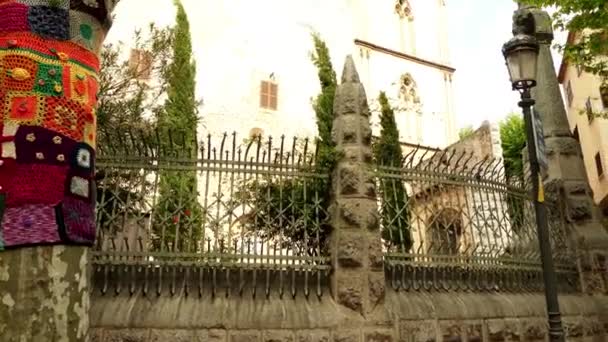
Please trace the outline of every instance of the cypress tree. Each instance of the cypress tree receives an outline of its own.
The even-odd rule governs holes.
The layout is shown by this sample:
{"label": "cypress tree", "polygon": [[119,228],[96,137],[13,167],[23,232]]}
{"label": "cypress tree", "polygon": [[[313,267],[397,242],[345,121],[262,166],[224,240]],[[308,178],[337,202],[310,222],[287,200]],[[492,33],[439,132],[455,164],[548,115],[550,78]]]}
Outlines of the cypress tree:
{"label": "cypress tree", "polygon": [[[175,157],[186,158],[195,158],[197,153],[196,142],[197,138],[198,104],[195,95],[195,85],[196,69],[195,62],[192,56],[192,46],[188,18],[183,6],[179,0],[174,1],[177,8],[176,25],[174,29],[173,58],[168,71],[165,76],[168,96],[163,109],[157,115],[157,122],[160,139],[160,153]],[[155,224],[153,228],[157,238],[163,238],[161,242],[173,247],[176,251],[196,251],[196,245],[201,233],[202,210],[198,201],[197,190],[197,178],[196,171],[169,171],[161,169],[160,174],[158,201],[155,213]],[[155,248],[161,248],[156,243]]]}
{"label": "cypress tree", "polygon": [[[409,212],[407,209],[407,195],[403,183],[398,179],[382,180],[381,190],[383,196],[382,207],[382,236],[386,244],[390,247],[400,248],[402,252],[409,251],[412,245],[409,222]],[[399,141],[399,133],[395,119],[394,112],[389,103],[385,93],[381,91],[378,98],[381,108],[380,122],[381,128],[381,132],[379,140],[374,144],[373,149],[374,156],[378,165],[388,167],[400,167],[401,163],[402,153],[401,147]]]}

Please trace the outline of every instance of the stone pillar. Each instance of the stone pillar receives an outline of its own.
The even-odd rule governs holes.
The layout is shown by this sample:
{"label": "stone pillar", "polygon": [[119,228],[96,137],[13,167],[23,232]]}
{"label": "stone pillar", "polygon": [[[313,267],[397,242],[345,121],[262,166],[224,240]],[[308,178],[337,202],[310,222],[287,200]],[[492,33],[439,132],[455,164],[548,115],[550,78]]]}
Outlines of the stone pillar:
{"label": "stone pillar", "polygon": [[88,294],[89,274],[87,269],[88,249],[95,239],[95,204],[94,171],[97,93],[99,89],[99,51],[111,22],[110,14],[118,0],[0,0],[0,332],[0,341],[87,341],[89,299]]}
{"label": "stone pillar", "polygon": [[544,181],[546,194],[560,199],[573,237],[573,241],[579,252],[579,267],[582,277],[581,282],[585,292],[604,292],[607,284],[603,284],[602,275],[596,272],[598,262],[604,262],[604,255],[608,254],[608,233],[600,224],[601,212],[594,204],[586,174],[580,145],[571,135],[566,111],[563,102],[551,52],[551,44],[553,40],[553,32],[551,19],[548,13],[533,6],[521,6],[515,14],[514,21],[514,30],[521,29],[535,35],[540,44],[538,64],[537,85],[532,91],[532,95],[536,102],[535,110],[539,112],[542,121],[549,165]]}
{"label": "stone pillar", "polygon": [[371,131],[369,120],[370,113],[364,88],[359,79],[352,57],[348,56],[345,63],[341,82],[336,91],[334,103],[333,140],[337,147],[339,158],[332,177],[332,198],[331,213],[333,230],[331,238],[331,250],[333,271],[332,286],[332,294],[338,303],[365,316],[384,300],[385,286],[377,204],[375,186],[372,170]]}

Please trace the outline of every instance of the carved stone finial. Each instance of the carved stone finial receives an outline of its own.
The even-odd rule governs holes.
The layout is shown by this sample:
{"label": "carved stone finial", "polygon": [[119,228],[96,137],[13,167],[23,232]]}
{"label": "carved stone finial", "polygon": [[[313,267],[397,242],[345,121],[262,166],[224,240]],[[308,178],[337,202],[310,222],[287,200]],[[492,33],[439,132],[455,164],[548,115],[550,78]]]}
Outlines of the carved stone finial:
{"label": "carved stone finial", "polygon": [[348,55],[346,58],[341,79],[342,83],[360,83],[360,79],[357,71],[355,65],[352,55]]}

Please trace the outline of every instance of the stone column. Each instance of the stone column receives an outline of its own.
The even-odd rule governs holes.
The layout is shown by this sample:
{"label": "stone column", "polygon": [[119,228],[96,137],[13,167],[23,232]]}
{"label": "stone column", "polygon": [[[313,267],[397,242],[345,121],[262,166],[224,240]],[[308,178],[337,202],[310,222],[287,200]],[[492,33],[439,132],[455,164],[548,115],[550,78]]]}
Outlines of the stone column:
{"label": "stone column", "polygon": [[333,140],[337,147],[339,157],[337,165],[332,176],[332,198],[331,213],[333,230],[331,238],[331,250],[333,271],[332,286],[332,294],[338,303],[365,316],[379,304],[383,303],[385,288],[382,254],[374,177],[372,171],[371,132],[369,120],[370,113],[364,88],[359,79],[352,57],[348,56],[345,63],[341,82],[336,91],[334,103]]}
{"label": "stone column", "polygon": [[99,63],[98,54],[110,24],[110,13],[118,0],[0,0],[0,334],[0,341],[86,341],[88,332],[89,289],[88,248],[95,239],[95,206],[94,171],[96,120],[95,106],[97,101]]}
{"label": "stone column", "polygon": [[583,289],[587,292],[601,292],[607,290],[601,275],[596,272],[598,262],[605,262],[605,257],[608,253],[608,233],[600,224],[601,212],[594,204],[586,174],[580,145],[571,135],[566,111],[563,102],[551,52],[551,44],[554,38],[551,19],[548,13],[533,6],[521,6],[515,14],[514,21],[514,30],[521,29],[535,35],[540,44],[538,64],[537,85],[532,91],[532,95],[536,102],[535,109],[539,112],[543,126],[549,166],[544,182],[547,195],[560,198],[573,237],[573,241],[579,252],[579,267],[582,277],[581,281]]}

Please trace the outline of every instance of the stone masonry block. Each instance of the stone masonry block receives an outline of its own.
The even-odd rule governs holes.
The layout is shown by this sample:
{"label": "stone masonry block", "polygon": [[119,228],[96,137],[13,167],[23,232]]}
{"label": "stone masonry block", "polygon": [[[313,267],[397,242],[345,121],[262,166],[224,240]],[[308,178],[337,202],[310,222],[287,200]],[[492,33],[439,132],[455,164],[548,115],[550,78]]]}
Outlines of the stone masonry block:
{"label": "stone masonry block", "polygon": [[348,198],[346,199],[342,199],[338,201],[337,205],[340,215],[339,229],[358,228],[366,228],[370,230],[376,230],[379,224],[379,219],[377,209],[377,205],[374,201],[367,199],[352,199]]}
{"label": "stone masonry block", "polygon": [[383,270],[384,265],[383,256],[382,244],[381,240],[377,237],[372,237],[369,242],[368,246],[369,267],[375,271],[379,271]]}
{"label": "stone masonry block", "polygon": [[485,322],[487,327],[489,341],[519,341],[520,339],[522,329],[520,325],[519,321],[511,319],[494,319],[492,320],[488,320]]}
{"label": "stone masonry block", "polygon": [[547,324],[543,319],[543,321],[536,319],[522,319],[523,327],[524,341],[544,341],[545,337],[548,333],[548,329]]}
{"label": "stone masonry block", "polygon": [[208,330],[201,330],[196,332],[197,341],[200,342],[226,342],[227,340],[227,333],[225,330],[217,329],[212,329]]}
{"label": "stone masonry block", "polygon": [[366,332],[364,335],[364,342],[393,342],[394,339],[392,333],[389,331],[381,330],[377,330],[379,331]]}
{"label": "stone masonry block", "polygon": [[574,338],[579,338],[584,336],[584,323],[582,317],[565,317],[562,319],[564,332],[567,339]]}
{"label": "stone masonry block", "polygon": [[361,115],[366,117],[370,115],[369,108],[367,102],[367,97],[363,85],[359,83],[348,83],[344,84],[341,84],[336,91],[333,110],[335,116],[352,115]]}
{"label": "stone masonry block", "polygon": [[353,272],[341,272],[336,274],[337,280],[336,298],[338,303],[354,311],[361,312],[363,304],[364,286],[360,278],[357,277],[358,274]]}
{"label": "stone masonry block", "polygon": [[592,218],[592,204],[589,198],[569,198],[567,201],[567,214],[569,218],[576,221],[580,220],[584,220]]}
{"label": "stone masonry block", "polygon": [[363,265],[366,240],[364,234],[356,232],[347,232],[343,231],[338,233],[337,258],[339,265],[343,267],[359,267]]}
{"label": "stone masonry block", "polygon": [[438,333],[438,326],[436,321],[402,321],[399,325],[399,342],[418,342],[437,341],[439,337],[437,333]]}
{"label": "stone masonry block", "polygon": [[294,342],[294,334],[292,331],[288,330],[268,330],[270,331],[265,331],[263,334],[263,342]]}
{"label": "stone masonry block", "polygon": [[330,333],[329,331],[319,330],[314,330],[312,331],[298,331],[296,334],[296,342],[329,342],[330,338]]}
{"label": "stone masonry block", "polygon": [[471,321],[463,323],[463,332],[465,337],[465,341],[472,342],[481,342],[483,337],[483,321]]}
{"label": "stone masonry block", "polygon": [[149,342],[150,331],[143,329],[121,329],[119,330],[109,330],[105,331],[104,336],[104,342]]}
{"label": "stone masonry block", "polygon": [[193,330],[161,330],[153,329],[151,332],[150,342],[163,342],[167,341],[178,342],[188,342],[197,341]]}
{"label": "stone masonry block", "polygon": [[238,332],[233,332],[230,334],[230,338],[228,342],[260,342],[261,340],[260,332],[256,331],[236,331]]}
{"label": "stone masonry block", "polygon": [[463,332],[463,327],[461,322],[455,321],[439,321],[439,329],[444,341],[458,341],[462,338]]}
{"label": "stone masonry block", "polygon": [[346,330],[339,330],[334,333],[334,342],[361,342],[361,334],[357,331],[354,329],[350,329]]}
{"label": "stone masonry block", "polygon": [[89,334],[90,342],[103,342],[103,329],[101,329],[93,328],[89,330]]}
{"label": "stone masonry block", "polygon": [[340,191],[339,191],[341,195],[353,195],[358,194],[359,189],[362,179],[362,175],[360,165],[347,164],[347,165],[342,164],[338,166],[338,179]]}
{"label": "stone masonry block", "polygon": [[367,146],[356,145],[354,146],[343,146],[342,149],[345,158],[350,162],[358,162],[358,163],[362,162],[366,164],[371,164],[373,160],[373,156],[372,153],[371,148]]}
{"label": "stone masonry block", "polygon": [[370,306],[374,307],[381,304],[384,300],[386,291],[385,286],[385,279],[384,272],[381,271],[377,272],[370,272],[368,276],[369,296]]}

